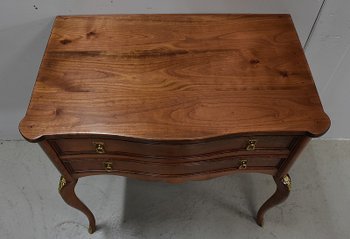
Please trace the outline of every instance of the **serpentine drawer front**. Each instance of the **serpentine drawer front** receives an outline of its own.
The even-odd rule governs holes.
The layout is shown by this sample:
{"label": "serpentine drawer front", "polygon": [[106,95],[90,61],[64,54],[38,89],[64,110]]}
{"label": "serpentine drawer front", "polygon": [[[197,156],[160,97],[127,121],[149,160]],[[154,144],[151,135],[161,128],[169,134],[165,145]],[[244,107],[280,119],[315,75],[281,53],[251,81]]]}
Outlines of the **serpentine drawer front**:
{"label": "serpentine drawer front", "polygon": [[134,142],[122,140],[116,140],[99,138],[71,139],[65,139],[49,140],[50,143],[61,156],[64,156],[80,154],[93,154],[97,155],[101,154],[106,155],[135,155],[135,147],[138,148],[137,153],[142,156],[151,157],[149,156],[170,158],[177,157],[193,157],[205,154],[213,153],[214,149],[218,153],[227,152],[229,151],[244,154],[250,153],[259,154],[263,154],[267,152],[277,151],[287,154],[292,146],[292,142],[297,138],[293,136],[267,136],[254,135],[250,136],[233,137],[226,139],[220,139],[199,143],[184,143],[180,144],[172,143],[154,143]]}
{"label": "serpentine drawer front", "polygon": [[88,158],[80,159],[72,158],[63,161],[67,168],[72,174],[87,173],[89,172],[98,174],[102,174],[107,172],[112,173],[119,173],[141,175],[154,177],[165,178],[180,176],[186,177],[187,176],[196,176],[202,174],[209,173],[222,172],[234,170],[248,170],[275,171],[280,162],[280,159],[275,157],[267,158],[242,157],[238,158],[225,157],[223,158],[215,158],[207,160],[175,163],[153,162],[148,162],[147,160],[119,157],[112,158]]}
{"label": "serpentine drawer front", "polygon": [[330,120],[324,112],[300,43],[289,15],[281,14],[229,14],[173,15],[160,15],[59,16],[55,20],[26,114],[19,127],[21,133],[28,141],[39,143],[62,176],[59,182],[59,192],[66,203],[84,213],[89,221],[89,233],[95,232],[96,226],[94,215],[76,196],[74,189],[80,177],[101,174],[110,174],[148,180],[160,180],[172,183],[184,182],[190,180],[202,180],[234,173],[262,173],[271,175],[276,183],[276,191],[262,206],[257,215],[257,224],[262,225],[265,212],[287,198],[291,189],[291,181],[288,172],[301,151],[312,137],[318,137],[325,133],[330,125]]}

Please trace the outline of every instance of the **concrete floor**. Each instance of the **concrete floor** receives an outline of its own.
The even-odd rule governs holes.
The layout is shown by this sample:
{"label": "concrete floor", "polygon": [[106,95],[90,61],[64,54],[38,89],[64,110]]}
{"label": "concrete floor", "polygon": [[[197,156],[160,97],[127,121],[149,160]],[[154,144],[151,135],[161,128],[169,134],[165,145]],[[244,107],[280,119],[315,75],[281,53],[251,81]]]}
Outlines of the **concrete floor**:
{"label": "concrete floor", "polygon": [[229,238],[302,238],[333,239],[350,237],[350,159],[350,141],[318,140],[312,142],[303,153],[290,172],[293,183],[292,193],[286,202],[268,212],[265,218],[265,226],[261,228],[255,224],[254,217],[260,206],[274,192],[274,185],[271,177],[265,175],[245,174],[236,174],[211,180],[174,185],[156,182],[145,182],[114,176],[98,176],[82,178],[76,188],[77,193],[94,213],[97,221],[98,229],[93,235],[87,233],[87,219],[79,212],[65,204],[57,192],[59,174],[38,146],[22,141],[0,141],[0,239],[93,238],[123,238],[127,239],[146,238],[153,239],[158,238],[175,239],[186,238],[214,239]]}

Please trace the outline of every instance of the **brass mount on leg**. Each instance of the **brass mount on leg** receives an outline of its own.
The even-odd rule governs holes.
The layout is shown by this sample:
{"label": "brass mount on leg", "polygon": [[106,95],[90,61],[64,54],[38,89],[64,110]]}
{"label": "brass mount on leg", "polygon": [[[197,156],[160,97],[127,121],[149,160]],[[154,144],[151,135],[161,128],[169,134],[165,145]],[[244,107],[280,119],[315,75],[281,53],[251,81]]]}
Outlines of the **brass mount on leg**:
{"label": "brass mount on leg", "polygon": [[287,186],[289,191],[291,191],[291,179],[289,175],[287,173],[282,179],[282,183]]}
{"label": "brass mount on leg", "polygon": [[64,177],[62,176],[61,176],[59,181],[58,190],[58,191],[62,191],[60,190],[66,185],[66,181]]}

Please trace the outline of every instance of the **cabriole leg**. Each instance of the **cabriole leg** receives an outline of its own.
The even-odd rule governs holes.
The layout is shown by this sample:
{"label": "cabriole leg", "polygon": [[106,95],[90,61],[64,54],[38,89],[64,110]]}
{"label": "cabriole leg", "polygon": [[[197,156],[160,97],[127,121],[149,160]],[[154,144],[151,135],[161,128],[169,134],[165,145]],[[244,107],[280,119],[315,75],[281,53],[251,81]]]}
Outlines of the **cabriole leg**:
{"label": "cabriole leg", "polygon": [[288,174],[280,178],[274,177],[275,182],[277,187],[275,192],[261,207],[258,212],[257,217],[257,224],[261,226],[263,226],[264,216],[267,210],[281,203],[286,200],[289,195],[291,188],[291,179],[289,175]]}
{"label": "cabriole leg", "polygon": [[88,231],[91,235],[96,229],[96,227],[94,215],[92,213],[87,207],[76,195],[74,190],[75,186],[76,185],[78,180],[71,181],[67,181],[64,177],[61,176],[59,183],[58,191],[65,202],[72,207],[80,211],[86,215],[89,221],[89,227]]}

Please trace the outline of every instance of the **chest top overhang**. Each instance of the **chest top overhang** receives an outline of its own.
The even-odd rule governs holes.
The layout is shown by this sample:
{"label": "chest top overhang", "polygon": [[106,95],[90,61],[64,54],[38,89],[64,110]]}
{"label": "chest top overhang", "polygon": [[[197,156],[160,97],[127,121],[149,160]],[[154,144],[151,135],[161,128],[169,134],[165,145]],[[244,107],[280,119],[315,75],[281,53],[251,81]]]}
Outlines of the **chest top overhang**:
{"label": "chest top overhang", "polygon": [[117,15],[95,16],[60,16],[56,18],[40,68],[26,115],[20,124],[20,131],[25,138],[31,141],[39,140],[45,136],[73,134],[98,134],[154,140],[194,140],[233,134],[269,132],[305,133],[314,136],[322,135],[329,128],[330,122],[328,117],[324,112],[305,57],[293,24],[289,15],[220,14],[216,15],[200,14],[202,15]]}

